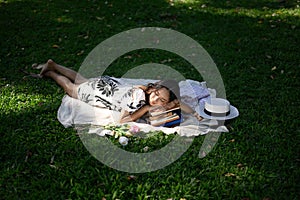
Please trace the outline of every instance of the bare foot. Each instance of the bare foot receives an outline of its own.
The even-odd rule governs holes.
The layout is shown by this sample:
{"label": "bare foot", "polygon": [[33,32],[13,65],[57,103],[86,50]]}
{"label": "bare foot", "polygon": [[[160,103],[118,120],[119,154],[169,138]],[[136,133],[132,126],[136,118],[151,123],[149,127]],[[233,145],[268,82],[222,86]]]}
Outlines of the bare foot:
{"label": "bare foot", "polygon": [[39,75],[42,77],[44,76],[46,72],[50,71],[54,71],[55,69],[55,67],[56,63],[52,60],[50,59],[46,62],[48,63],[42,64],[34,64],[33,63],[32,68],[37,69],[41,69],[41,71]]}

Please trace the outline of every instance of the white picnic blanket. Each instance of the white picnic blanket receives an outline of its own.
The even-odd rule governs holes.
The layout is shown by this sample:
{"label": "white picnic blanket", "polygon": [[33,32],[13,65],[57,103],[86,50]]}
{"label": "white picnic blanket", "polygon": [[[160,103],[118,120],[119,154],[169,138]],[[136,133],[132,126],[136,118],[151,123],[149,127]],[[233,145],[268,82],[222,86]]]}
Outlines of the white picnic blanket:
{"label": "white picnic blanket", "polygon": [[[119,112],[91,106],[79,100],[72,98],[67,95],[65,95],[58,110],[58,120],[66,127],[73,127],[77,125],[87,124],[103,126],[117,124],[120,114]],[[139,126],[141,131],[145,132],[156,131],[162,131],[166,134],[171,134],[176,132],[180,135],[189,137],[207,134],[209,132],[228,132],[228,129],[223,125],[218,125],[218,120],[212,120],[204,119],[199,122],[193,115],[183,114],[183,122],[178,126],[173,128],[161,127],[156,127],[143,123],[131,122],[126,124]],[[181,99],[182,101],[192,107],[195,111],[199,111],[199,103],[203,102],[210,97],[216,97],[216,91],[213,89],[207,88],[205,82],[200,82],[187,79],[189,80],[180,81],[179,83]],[[121,78],[117,79],[121,84],[123,83],[135,85],[145,85],[151,82],[155,82],[158,80],[133,79]]]}

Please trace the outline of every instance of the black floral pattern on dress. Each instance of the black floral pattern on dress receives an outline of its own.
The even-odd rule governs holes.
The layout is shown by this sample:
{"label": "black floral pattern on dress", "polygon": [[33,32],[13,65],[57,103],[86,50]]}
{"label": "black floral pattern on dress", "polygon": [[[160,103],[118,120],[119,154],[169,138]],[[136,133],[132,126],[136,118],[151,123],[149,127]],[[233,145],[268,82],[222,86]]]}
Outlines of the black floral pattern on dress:
{"label": "black floral pattern on dress", "polygon": [[132,88],[130,89],[123,95],[122,100],[124,98],[125,99],[132,96],[134,89]]}
{"label": "black floral pattern on dress", "polygon": [[81,99],[83,102],[88,103],[93,101],[93,99],[92,99],[90,94],[82,94]]}
{"label": "black floral pattern on dress", "polygon": [[92,80],[88,82],[89,83],[87,84],[91,86],[94,91],[96,87],[96,85],[95,87],[96,83],[96,82]]}
{"label": "black floral pattern on dress", "polygon": [[129,111],[131,113],[145,105],[146,103],[142,94],[140,94],[141,90],[137,90],[137,95],[134,95],[137,88],[133,88],[130,86],[122,87],[121,83],[114,79],[108,76],[103,76],[91,79],[86,83],[81,85],[78,89],[78,96],[80,100],[93,106],[104,108],[120,112],[124,109]]}
{"label": "black floral pattern on dress", "polygon": [[135,110],[137,110],[146,104],[146,101],[144,100],[140,100],[138,104],[134,105],[134,103],[132,102],[129,104],[127,104],[128,108]]}
{"label": "black floral pattern on dress", "polygon": [[140,100],[138,104],[136,106],[137,109],[141,108],[142,106],[146,105],[146,101],[144,100]]}
{"label": "black floral pattern on dress", "polygon": [[94,100],[91,98],[91,94],[83,93],[81,93],[81,88],[79,88],[78,90],[78,94],[80,95],[81,102],[82,101],[86,103],[88,103]]}
{"label": "black floral pattern on dress", "polygon": [[106,97],[113,96],[115,92],[119,90],[118,86],[119,82],[107,76],[103,76],[97,81],[96,88],[101,92],[102,90],[102,94],[106,96]]}
{"label": "black floral pattern on dress", "polygon": [[110,102],[101,97],[96,95],[95,98],[96,98],[96,102],[101,102],[104,106],[110,110],[114,110],[117,111],[119,110],[116,105],[114,105]]}

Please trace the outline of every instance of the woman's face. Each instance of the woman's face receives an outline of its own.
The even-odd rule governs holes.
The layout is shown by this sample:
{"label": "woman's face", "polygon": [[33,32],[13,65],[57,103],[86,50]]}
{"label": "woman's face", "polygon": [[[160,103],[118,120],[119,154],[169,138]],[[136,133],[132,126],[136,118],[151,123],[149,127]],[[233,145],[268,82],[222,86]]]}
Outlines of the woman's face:
{"label": "woman's face", "polygon": [[170,95],[169,91],[165,88],[160,88],[160,89],[152,91],[150,94],[149,98],[149,102],[150,106],[165,106],[169,101]]}

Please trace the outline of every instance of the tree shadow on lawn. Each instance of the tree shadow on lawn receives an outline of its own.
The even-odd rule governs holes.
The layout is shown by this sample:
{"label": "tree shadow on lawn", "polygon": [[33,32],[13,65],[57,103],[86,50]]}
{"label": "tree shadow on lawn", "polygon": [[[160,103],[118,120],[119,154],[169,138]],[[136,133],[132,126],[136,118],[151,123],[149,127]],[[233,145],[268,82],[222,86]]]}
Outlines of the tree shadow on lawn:
{"label": "tree shadow on lawn", "polygon": [[[157,5],[163,5],[152,13],[152,9],[146,10],[146,14],[140,15],[139,11],[135,12],[130,21],[143,26],[151,26],[158,25],[163,27],[172,28],[191,36],[207,49],[217,64],[226,84],[230,88],[229,80],[236,79],[236,77],[249,77],[240,74],[247,74],[255,80],[263,74],[251,73],[249,75],[250,68],[260,68],[266,77],[270,75],[266,72],[275,65],[287,71],[292,70],[292,66],[286,66],[286,61],[281,58],[289,58],[288,63],[297,63],[296,56],[290,51],[297,51],[297,34],[291,34],[292,30],[288,23],[283,21],[277,22],[275,21],[271,22],[266,19],[257,19],[242,15],[238,17],[231,14],[225,15],[214,14],[199,10],[186,12],[186,8],[174,8],[165,2],[156,1],[146,5],[150,8],[156,9]],[[87,36],[91,38],[95,38],[99,36],[98,31],[103,28],[102,23],[105,27],[111,31],[102,31],[108,35],[108,32],[115,32],[120,29],[120,20],[128,21],[127,14],[133,13],[129,7],[124,8],[123,4],[119,3],[113,3],[111,7],[108,5],[103,5],[117,12],[125,11],[125,14],[112,18],[104,16],[107,20],[103,24],[102,21],[97,19],[97,15],[107,15],[107,12],[100,13],[96,11],[103,6],[99,6],[83,9],[88,15],[81,15],[77,12],[87,3],[72,5],[68,11],[64,8],[64,3],[61,4],[56,2],[46,4],[30,2],[31,3],[20,2],[8,3],[7,8],[2,11],[8,16],[12,15],[9,10],[21,9],[17,12],[24,13],[21,17],[15,16],[7,22],[9,28],[5,33],[10,34],[12,29],[16,31],[21,30],[12,37],[8,37],[6,42],[26,47],[21,52],[8,49],[7,53],[1,63],[2,76],[14,79],[21,77],[15,73],[15,66],[20,64],[15,60],[16,56],[21,63],[28,66],[40,59],[44,61],[50,57],[55,57],[58,62],[69,63],[78,67],[83,59],[67,49],[78,49],[74,52],[79,52],[85,42],[90,43],[88,50],[99,43],[89,40],[82,40],[82,37]],[[72,38],[67,40],[73,44],[59,44],[60,48],[53,48],[52,45],[57,43],[61,37],[60,33],[65,33],[71,31]],[[32,32],[32,26],[41,31],[33,32],[33,38],[29,40],[28,37]],[[200,79],[193,73],[189,73],[187,78]],[[59,20],[61,14],[67,18],[73,20]],[[137,26],[129,23],[127,29]],[[6,48],[11,48],[9,44],[4,46],[4,53]],[[279,58],[282,66],[278,66],[277,60]],[[32,43],[41,45],[30,47]],[[249,80],[248,84],[254,83],[258,82]],[[111,28],[107,28],[107,23],[111,24]],[[99,41],[106,38],[101,35]],[[49,38],[48,42],[41,38]],[[187,72],[183,68],[180,72]],[[272,60],[267,58],[272,56]],[[138,58],[134,58],[135,63]],[[212,3],[213,6],[218,3]],[[88,35],[80,35],[88,33]],[[254,58],[257,62],[253,62]],[[48,8],[49,5],[53,6]]]}
{"label": "tree shadow on lawn", "polygon": [[[7,38],[1,44],[3,54],[1,62],[1,76],[6,78],[7,83],[13,81],[16,86],[20,85],[25,93],[26,88],[32,93],[40,93],[44,95],[55,90],[56,85],[50,81],[39,83],[44,80],[31,81],[20,81],[23,74],[15,72],[20,65],[29,66],[33,63],[42,60],[43,62],[50,57],[55,58],[56,62],[68,64],[78,67],[86,53],[81,56],[76,54],[86,47],[90,50],[100,42],[109,37],[122,31],[137,27],[154,26],[169,28],[176,30],[190,36],[200,43],[210,54],[216,63],[222,75],[224,83],[233,102],[239,105],[242,110],[247,108],[247,95],[242,98],[238,93],[261,88],[265,92],[271,92],[268,87],[272,88],[272,84],[269,84],[271,74],[270,69],[275,66],[283,71],[288,72],[279,78],[274,86],[280,85],[280,79],[284,79],[287,87],[296,87],[295,78],[291,79],[292,75],[299,76],[294,65],[298,65],[298,57],[295,52],[300,52],[297,43],[299,29],[292,30],[289,21],[278,21],[265,18],[233,15],[232,13],[222,14],[207,12],[203,9],[188,10],[189,5],[176,7],[165,1],[157,0],[155,1],[142,1],[138,4],[134,1],[128,1],[126,7],[122,2],[114,1],[107,3],[103,2],[98,4],[79,1],[70,5],[68,2],[54,1],[49,2],[29,1],[16,1],[1,5],[0,9],[1,17],[1,25],[8,28],[1,32],[1,38]],[[255,8],[259,9],[265,6],[278,9],[277,2],[271,1],[230,1],[226,2],[212,1],[204,1],[200,3],[208,2],[206,6],[227,9],[242,6],[250,9]],[[187,78],[199,79],[195,73],[187,73],[187,68],[180,71],[187,74]],[[133,58],[131,62],[146,61],[141,58]],[[252,99],[257,104],[266,97],[262,99],[256,97]],[[36,85],[37,89],[32,89],[32,84]],[[52,45],[57,44],[58,48]]]}
{"label": "tree shadow on lawn", "polygon": [[[15,71],[22,64],[29,66],[34,62],[44,61],[50,57],[59,62],[79,66],[87,53],[96,45],[115,34],[135,27],[155,26],[174,29],[191,37],[197,41],[208,51],[215,61],[221,73],[232,102],[242,111],[240,116],[232,126],[239,130],[236,136],[239,140],[239,147],[247,146],[240,149],[243,159],[259,171],[262,165],[271,167],[272,163],[268,160],[262,160],[256,165],[256,157],[248,156],[256,147],[264,155],[271,147],[265,148],[257,145],[257,141],[261,139],[260,143],[279,137],[277,133],[285,132],[285,127],[276,126],[279,130],[261,135],[260,122],[267,128],[268,120],[261,122],[257,118],[271,117],[272,108],[266,109],[259,106],[267,107],[272,106],[272,98],[276,102],[284,103],[276,95],[276,90],[282,87],[282,80],[285,87],[296,88],[298,84],[299,72],[297,73],[299,45],[299,28],[292,29],[293,22],[267,18],[244,16],[246,15],[218,14],[201,10],[189,10],[189,5],[178,7],[173,7],[165,1],[141,1],[139,5],[134,1],[129,1],[126,7],[121,1],[95,4],[91,2],[79,1],[71,4],[67,2],[55,0],[47,3],[36,1],[16,1],[0,6],[1,26],[7,28],[0,32],[2,40],[1,45],[1,76],[6,78],[7,83],[13,82],[18,87],[22,87],[21,92],[27,92],[45,95],[49,92],[54,92],[54,82],[48,81],[38,84],[43,80],[21,81],[22,75]],[[74,131],[65,130],[56,119],[57,108],[51,106],[46,109],[37,107],[33,111],[26,110],[19,113],[12,112],[1,116],[2,148],[2,161],[15,162],[15,157],[25,160],[24,156],[33,143],[42,143],[46,146],[32,145],[40,151],[48,147],[55,148],[59,146],[55,141],[63,140]],[[240,7],[260,9],[265,6],[276,9],[278,5],[269,1],[258,1],[254,4],[231,0],[229,5],[215,1],[206,1],[208,6],[227,9]],[[286,104],[300,105],[291,88],[282,98]],[[273,117],[282,120],[282,108],[275,109]],[[258,108],[253,115],[247,116],[249,105]],[[44,132],[49,132],[58,135],[44,140],[43,136]],[[244,141],[244,135],[243,126],[247,126],[246,131],[253,132],[247,134],[249,141]],[[282,135],[287,142],[292,132],[289,128],[289,133]],[[294,107],[287,107],[285,113],[294,113]],[[194,74],[190,73],[187,78],[199,79]],[[275,65],[278,70],[284,70],[283,74],[272,69]],[[269,77],[275,73],[277,77],[273,80]],[[56,134],[57,130],[62,131],[63,135]],[[255,124],[255,128],[251,130],[251,123]],[[225,138],[234,136],[224,134]],[[273,161],[278,165],[282,161]],[[38,89],[33,88],[35,82]],[[84,49],[85,53],[78,55]],[[269,157],[265,154],[263,158]],[[39,114],[43,118],[38,118]],[[263,113],[267,110],[268,114]],[[277,156],[273,154],[273,158]]]}

